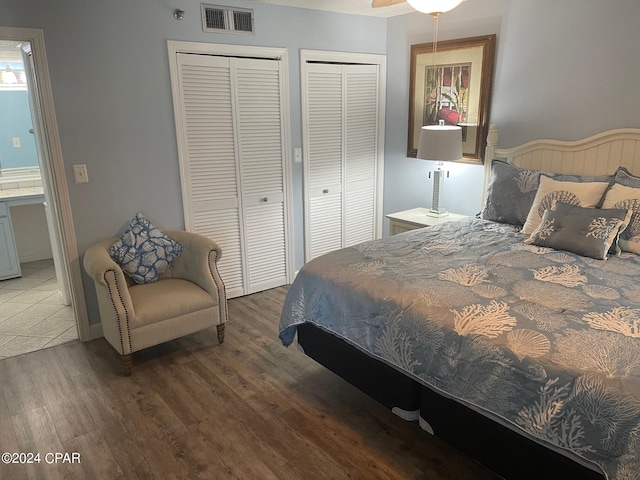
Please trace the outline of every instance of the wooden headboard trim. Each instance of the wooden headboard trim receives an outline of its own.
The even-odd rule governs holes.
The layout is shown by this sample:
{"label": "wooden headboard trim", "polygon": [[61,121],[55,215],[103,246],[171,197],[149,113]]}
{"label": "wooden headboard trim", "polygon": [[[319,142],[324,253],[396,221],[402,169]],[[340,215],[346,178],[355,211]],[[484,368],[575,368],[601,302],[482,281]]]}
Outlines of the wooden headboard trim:
{"label": "wooden headboard trim", "polygon": [[640,176],[640,129],[632,128],[617,129],[604,132],[578,141],[540,140],[531,141],[522,145],[507,149],[498,148],[499,133],[497,125],[491,124],[487,138],[487,146],[485,151],[484,184],[486,189],[491,173],[491,164],[494,159],[504,159],[516,166],[550,172],[568,174],[600,175],[613,174],[619,166],[624,166],[632,173]]}

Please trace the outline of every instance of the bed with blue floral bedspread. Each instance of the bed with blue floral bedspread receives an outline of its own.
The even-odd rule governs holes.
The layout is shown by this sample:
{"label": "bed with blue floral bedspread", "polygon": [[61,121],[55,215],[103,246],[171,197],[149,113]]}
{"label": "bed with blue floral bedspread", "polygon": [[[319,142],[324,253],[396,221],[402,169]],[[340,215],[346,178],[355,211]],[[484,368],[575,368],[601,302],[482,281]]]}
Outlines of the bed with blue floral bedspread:
{"label": "bed with blue floral bedspread", "polygon": [[608,479],[640,479],[640,281],[640,256],[627,253],[601,261],[566,252],[525,244],[526,235],[517,232],[519,228],[480,219],[469,219],[413,231],[339,250],[315,259],[303,266],[288,292],[281,319],[280,338],[286,347],[294,341],[297,326],[308,321],[429,387],[495,419],[553,449],[571,453],[601,468]]}

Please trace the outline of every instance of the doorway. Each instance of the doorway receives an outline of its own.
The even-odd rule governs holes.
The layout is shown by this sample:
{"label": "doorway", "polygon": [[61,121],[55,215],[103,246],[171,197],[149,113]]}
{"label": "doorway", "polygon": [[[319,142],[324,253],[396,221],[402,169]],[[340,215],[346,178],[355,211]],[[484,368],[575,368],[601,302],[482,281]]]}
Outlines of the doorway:
{"label": "doorway", "polygon": [[31,96],[28,79],[30,47],[28,42],[0,40],[0,103],[3,114],[0,120],[0,202],[4,205],[5,219],[5,248],[2,255],[13,257],[9,263],[17,267],[1,272],[0,291],[0,358],[14,356],[77,339],[77,331],[68,291],[68,284],[60,256],[54,247],[50,233],[50,226],[53,222],[48,204],[50,200],[46,186],[42,181],[41,166],[42,159],[36,143]]}
{"label": "doorway", "polygon": [[[42,30],[0,27],[0,52],[5,52],[6,60],[0,59],[2,69],[1,88],[23,93],[19,105],[24,108],[24,94],[28,97],[29,120],[32,126],[11,135],[8,139],[14,154],[0,157],[0,168],[5,179],[14,173],[16,182],[5,182],[5,193],[15,186],[13,192],[0,201],[5,207],[8,219],[4,230],[14,235],[14,251],[19,263],[19,277],[0,281],[0,357],[12,356],[78,338],[82,340],[90,339],[88,320],[66,182],[47,68]],[[10,158],[15,164],[20,156],[30,158],[31,165],[10,165]],[[4,240],[10,246],[5,250],[11,252],[10,239],[8,235]],[[25,113],[12,110],[15,118]],[[39,244],[33,240],[38,237],[44,237]],[[37,164],[33,165],[34,150]],[[44,234],[33,233],[34,228]],[[3,168],[2,158],[8,168]],[[15,155],[18,150],[24,155]]]}

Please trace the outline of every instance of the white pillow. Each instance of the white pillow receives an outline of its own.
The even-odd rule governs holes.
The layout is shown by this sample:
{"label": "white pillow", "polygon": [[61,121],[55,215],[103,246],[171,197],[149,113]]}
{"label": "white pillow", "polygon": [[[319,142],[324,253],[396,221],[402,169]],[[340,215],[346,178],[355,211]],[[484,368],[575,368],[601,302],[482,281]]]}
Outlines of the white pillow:
{"label": "white pillow", "polygon": [[609,184],[606,182],[587,182],[581,183],[560,181],[554,180],[544,175],[540,175],[540,183],[537,192],[523,228],[521,232],[530,235],[536,230],[539,225],[546,210],[550,209],[558,202],[589,208],[598,206]]}
{"label": "white pillow", "polygon": [[601,208],[621,208],[630,209],[632,213],[631,219],[627,228],[620,233],[619,244],[621,250],[640,254],[640,189],[615,183],[607,192]]}

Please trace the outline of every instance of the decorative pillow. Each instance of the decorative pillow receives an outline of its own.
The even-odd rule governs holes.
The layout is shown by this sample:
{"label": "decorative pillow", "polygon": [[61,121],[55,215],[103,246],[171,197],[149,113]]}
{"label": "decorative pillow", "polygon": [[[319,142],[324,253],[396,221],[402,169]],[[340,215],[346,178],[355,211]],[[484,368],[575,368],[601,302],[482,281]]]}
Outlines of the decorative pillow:
{"label": "decorative pillow", "polygon": [[619,234],[628,224],[631,217],[631,211],[627,209],[604,209],[586,208],[557,202],[551,209],[545,211],[539,226],[524,243],[567,251],[598,259],[606,259],[609,251],[617,252],[615,244]]}
{"label": "decorative pillow", "polygon": [[632,210],[632,216],[628,227],[620,235],[619,243],[621,250],[640,254],[640,188],[635,188],[617,183],[616,182],[607,192],[602,205],[603,208],[626,208]]}
{"label": "decorative pillow", "polygon": [[544,212],[552,207],[558,202],[585,207],[596,207],[600,202],[605,192],[609,185],[607,182],[587,182],[583,183],[555,180],[544,174],[540,176],[540,184],[525,223],[521,232],[529,235],[533,233],[541,222]]}
{"label": "decorative pillow", "polygon": [[487,194],[485,204],[481,215],[483,219],[517,225],[523,225],[533,202],[539,183],[540,171],[534,170],[522,169],[500,160],[493,160],[491,178],[487,188]]}
{"label": "decorative pillow", "polygon": [[109,253],[114,260],[136,283],[142,284],[156,282],[182,252],[183,246],[163,233],[138,211],[131,221],[125,231],[108,249]]}
{"label": "decorative pillow", "polygon": [[617,171],[616,171],[614,176],[615,182],[623,185],[636,188],[640,188],[640,177],[635,176],[630,173],[625,167],[618,167]]}
{"label": "decorative pillow", "polygon": [[588,175],[566,174],[558,174],[552,173],[542,172],[543,174],[552,178],[558,181],[562,181],[582,183],[593,182],[606,182],[610,184],[614,183],[615,179],[614,175]]}
{"label": "decorative pillow", "polygon": [[[484,208],[481,214],[481,218],[489,220],[517,225],[523,225],[526,221],[535,197],[540,181],[542,171],[520,168],[501,160],[493,160],[491,178],[487,188],[487,194]],[[576,182],[580,183],[591,182],[602,182],[613,183],[614,175],[593,176],[543,173],[547,176],[559,181]]]}

